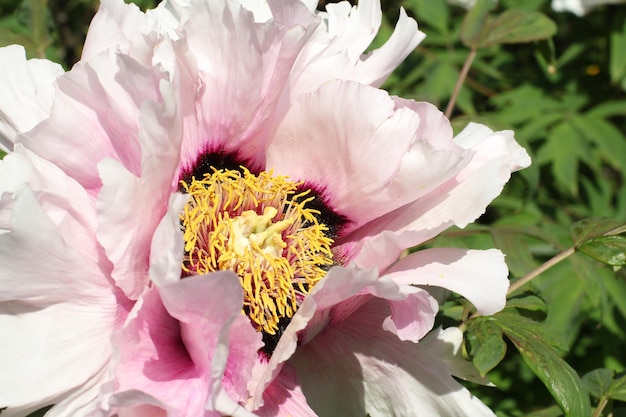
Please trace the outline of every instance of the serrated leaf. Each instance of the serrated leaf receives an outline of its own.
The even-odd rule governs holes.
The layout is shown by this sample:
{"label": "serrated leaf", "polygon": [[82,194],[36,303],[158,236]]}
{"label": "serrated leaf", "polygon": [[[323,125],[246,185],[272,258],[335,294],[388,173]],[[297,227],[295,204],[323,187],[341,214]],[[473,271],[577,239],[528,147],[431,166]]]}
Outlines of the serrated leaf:
{"label": "serrated leaf", "polygon": [[472,8],[468,12],[463,21],[460,34],[460,39],[463,44],[471,48],[477,47],[480,45],[482,34],[487,22],[489,11],[493,6],[493,2],[490,0],[478,0]]}
{"label": "serrated leaf", "polygon": [[578,115],[571,118],[572,125],[591,143],[595,143],[603,158],[611,164],[615,168],[621,170],[626,164],[626,136],[611,122],[599,117],[594,117],[586,115]]}
{"label": "serrated leaf", "polygon": [[503,332],[515,346],[520,353],[523,360],[527,365],[544,384],[566,416],[571,417],[588,417],[591,413],[591,408],[589,398],[577,373],[559,356],[558,352],[536,333],[537,322],[529,326],[530,320],[510,314],[499,314],[493,316]]}
{"label": "serrated leaf", "polygon": [[467,341],[469,345],[469,352],[472,358],[473,364],[483,377],[492,369],[502,361],[506,352],[506,344],[502,338],[502,332],[498,326],[489,319],[476,319],[468,328],[466,335]]}
{"label": "serrated leaf", "polygon": [[600,368],[587,373],[581,378],[583,385],[589,394],[595,398],[599,399],[606,396],[606,394],[609,390],[613,380],[614,370]]}
{"label": "serrated leaf", "polygon": [[539,157],[538,162],[541,164],[548,162],[552,162],[552,172],[558,184],[565,188],[569,193],[575,196],[578,194],[579,161],[583,161],[588,162],[589,156],[589,147],[581,133],[568,122],[564,122],[554,127],[548,136],[547,140],[538,153]]}
{"label": "serrated leaf", "polygon": [[626,266],[626,237],[620,236],[601,236],[586,242],[578,247],[579,250],[597,260],[611,266]]}
{"label": "serrated leaf", "polygon": [[553,36],[557,30],[556,24],[549,18],[541,12],[533,11],[527,11],[516,9],[512,9],[506,11],[495,17],[488,20],[486,27],[482,31],[480,39],[476,47],[481,48],[489,47],[502,44],[519,43],[523,43],[540,40],[547,39]]}
{"label": "serrated leaf", "polygon": [[626,223],[606,218],[589,218],[587,219],[583,219],[571,225],[569,233],[571,239],[575,247],[577,247],[597,237],[608,235],[614,235],[626,232]]}

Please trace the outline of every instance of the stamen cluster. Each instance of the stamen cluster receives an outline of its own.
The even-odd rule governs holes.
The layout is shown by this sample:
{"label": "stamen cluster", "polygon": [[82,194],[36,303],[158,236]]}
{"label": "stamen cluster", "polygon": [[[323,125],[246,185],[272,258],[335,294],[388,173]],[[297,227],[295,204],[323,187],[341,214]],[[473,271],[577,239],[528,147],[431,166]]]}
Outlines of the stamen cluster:
{"label": "stamen cluster", "polygon": [[301,183],[295,183],[282,176],[273,176],[271,171],[254,175],[243,167],[241,172],[236,170],[214,170],[200,179],[193,178],[189,183],[181,181],[182,188],[190,197],[180,216],[184,232],[185,252],[182,267],[184,275],[197,275],[222,270],[232,270],[238,275],[244,291],[243,310],[258,330],[274,336],[279,329],[279,321],[283,318],[292,318],[303,298],[324,275],[333,262],[331,248],[333,240],[326,236],[329,228],[318,221],[320,211],[305,207],[314,197],[310,196],[310,191],[298,192]]}

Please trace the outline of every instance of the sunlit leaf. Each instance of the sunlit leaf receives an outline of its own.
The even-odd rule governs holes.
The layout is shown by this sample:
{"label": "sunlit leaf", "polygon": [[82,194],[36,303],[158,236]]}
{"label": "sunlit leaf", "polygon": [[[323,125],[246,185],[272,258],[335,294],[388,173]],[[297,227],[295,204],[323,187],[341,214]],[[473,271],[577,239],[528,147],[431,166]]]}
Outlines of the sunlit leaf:
{"label": "sunlit leaf", "polygon": [[576,247],[577,247],[595,238],[607,235],[614,235],[626,232],[626,223],[605,218],[591,218],[581,220],[571,225],[569,234],[572,241]]}
{"label": "sunlit leaf", "polygon": [[518,315],[503,313],[494,316],[503,332],[515,346],[520,353],[525,363],[545,385],[567,417],[587,417],[592,414],[589,398],[576,371],[560,357],[556,349],[546,342],[537,331],[538,323]]}
{"label": "sunlit leaf", "polygon": [[599,261],[612,266],[626,266],[626,237],[622,236],[603,236],[601,237],[597,237],[579,246],[578,249],[588,255]]}
{"label": "sunlit leaf", "polygon": [[516,9],[511,9],[489,20],[481,35],[478,47],[488,47],[501,44],[522,43],[546,39],[552,37],[556,32],[557,28],[554,22],[541,12],[533,11],[527,11]]}

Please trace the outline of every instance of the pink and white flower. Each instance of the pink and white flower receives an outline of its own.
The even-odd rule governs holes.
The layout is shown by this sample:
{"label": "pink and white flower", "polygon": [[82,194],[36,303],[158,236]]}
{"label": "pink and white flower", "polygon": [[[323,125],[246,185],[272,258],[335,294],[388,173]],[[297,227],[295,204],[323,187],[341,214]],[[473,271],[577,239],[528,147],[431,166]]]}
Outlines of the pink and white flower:
{"label": "pink and white flower", "polygon": [[[11,314],[2,316],[10,333],[0,352],[12,360],[0,374],[0,407],[13,416],[56,402],[49,415],[285,416],[410,414],[416,410],[427,415],[494,415],[450,376],[473,376],[437,356],[443,340],[460,341],[453,329],[421,340],[432,328],[438,304],[423,286],[441,286],[467,297],[481,314],[492,314],[503,308],[509,280],[501,252],[430,248],[397,260],[404,250],[426,241],[452,225],[464,226],[476,219],[507,182],[512,172],[531,163],[526,153],[514,140],[512,132],[495,132],[473,123],[454,139],[448,120],[434,106],[390,96],[377,88],[424,36],[402,11],[395,32],[382,48],[362,55],[380,26],[380,3],[374,0],[361,2],[357,9],[341,2],[318,16],[309,1],[244,2],[195,0],[166,2],[146,14],[120,0],[104,0],[89,32],[81,62],[54,82],[54,98],[30,101],[41,110],[21,125],[0,105],[5,147],[13,151],[0,165],[0,254],[0,298]],[[36,382],[53,390],[39,391],[27,385]]]}

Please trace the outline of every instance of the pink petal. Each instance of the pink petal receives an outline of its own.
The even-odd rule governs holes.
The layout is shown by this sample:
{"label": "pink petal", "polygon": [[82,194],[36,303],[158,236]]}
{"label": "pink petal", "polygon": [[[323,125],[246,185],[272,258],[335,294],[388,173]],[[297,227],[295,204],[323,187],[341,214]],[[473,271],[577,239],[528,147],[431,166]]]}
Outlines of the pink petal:
{"label": "pink petal", "polygon": [[327,4],[327,13],[321,15],[327,18],[326,25],[319,26],[311,39],[305,46],[294,66],[290,80],[289,93],[292,101],[300,95],[314,91],[330,80],[350,80],[378,87],[389,75],[423,39],[425,35],[417,29],[417,24],[402,11],[395,29],[389,40],[380,48],[371,52],[366,55],[362,55],[376,35],[381,23],[381,9],[379,0],[366,0],[352,7],[347,3]]}
{"label": "pink petal", "polygon": [[[437,308],[436,302],[424,291],[416,288],[400,287],[391,280],[378,276],[375,270],[365,270],[352,267],[333,267],[324,279],[317,284],[312,292],[306,298],[284,332],[268,364],[257,368],[253,376],[254,396],[248,408],[255,410],[263,405],[263,392],[275,378],[279,378],[282,367],[301,346],[313,341],[321,334],[348,318],[365,303],[373,297],[381,298],[394,306],[384,323],[385,329],[408,338],[420,338],[432,328]],[[414,314],[412,322],[408,316]]]}
{"label": "pink petal", "polygon": [[356,416],[373,415],[414,415],[462,417],[469,416],[495,416],[492,412],[452,378],[444,363],[421,348],[421,344],[398,340],[394,334],[382,330],[382,323],[389,314],[388,305],[382,300],[372,300],[356,311],[349,318],[321,334],[308,344],[300,347],[290,362],[297,371],[301,386],[309,404],[318,415]]}
{"label": "pink petal", "polygon": [[176,121],[177,114],[172,102],[167,100],[162,104],[147,102],[142,105],[139,136],[141,147],[141,177],[138,178],[114,160],[107,159],[98,164],[103,186],[98,196],[97,206],[99,217],[98,238],[114,266],[112,275],[117,284],[129,298],[136,299],[146,286],[148,279],[150,245],[154,232],[167,210],[172,184],[177,175],[179,148],[181,139],[179,125]]}
{"label": "pink petal", "polygon": [[401,285],[429,285],[446,288],[459,294],[474,304],[480,314],[485,315],[491,315],[501,310],[506,302],[506,293],[509,285],[508,276],[508,269],[504,260],[504,255],[497,249],[483,250],[474,250],[442,248],[417,251],[400,260],[387,271],[386,276]]}
{"label": "pink petal", "polygon": [[255,414],[261,417],[288,417],[292,416],[305,417],[316,417],[317,415],[309,406],[305,397],[300,388],[296,372],[291,365],[287,364],[281,368],[280,375],[268,386],[263,395],[265,404],[261,409],[256,410]]}
{"label": "pink petal", "polygon": [[457,175],[416,201],[377,219],[346,238],[343,243],[348,243],[354,254],[352,260],[362,267],[376,266],[382,270],[394,262],[402,251],[433,237],[454,224],[463,228],[483,213],[487,205],[499,194],[513,171],[529,165],[530,160],[526,152],[513,139],[511,132],[493,132],[482,125],[468,125],[467,132],[463,131],[458,137],[457,143],[469,150],[469,161],[464,161],[462,168]]}
{"label": "pink petal", "polygon": [[123,1],[119,0],[102,0],[99,9],[90,24],[83,48],[81,57],[81,61],[89,61],[97,55],[104,51],[111,49],[118,49],[124,53],[128,53],[131,48],[131,39],[139,34],[146,34],[159,28],[158,22],[153,18],[145,14],[134,4],[127,4]]}
{"label": "pink petal", "polygon": [[30,129],[49,115],[54,89],[54,80],[65,72],[61,66],[53,62],[41,59],[34,59],[26,60],[24,47],[17,45],[0,48],[0,96],[0,149],[11,151],[17,135]]}
{"label": "pink petal", "polygon": [[185,32],[187,42],[197,61],[202,83],[196,97],[196,126],[185,127],[193,133],[186,136],[183,147],[182,162],[183,169],[190,169],[201,152],[218,150],[237,153],[242,160],[248,160],[253,165],[262,163],[263,146],[271,127],[268,123],[274,116],[278,99],[290,73],[291,67],[307,38],[317,23],[312,21],[289,27],[280,27],[272,21],[261,24],[255,23],[253,14],[232,1],[191,2],[188,12],[194,18],[182,22],[181,29]]}
{"label": "pink petal", "polygon": [[[345,233],[417,199],[456,175],[460,169],[461,149],[439,150],[421,136],[430,133],[446,136],[450,133],[449,124],[435,107],[430,105],[415,106],[419,113],[403,103],[403,107],[394,110],[396,103],[386,92],[350,82],[329,82],[317,92],[302,96],[293,105],[267,148],[267,166],[278,172],[323,188],[325,196],[335,210],[348,217],[352,223],[346,228]],[[358,112],[343,112],[347,108],[358,108]]]}
{"label": "pink petal", "polygon": [[[145,393],[155,400],[148,404],[161,405],[176,415],[192,417],[203,415],[212,416],[217,408],[236,403],[223,397],[228,387],[221,386],[225,374],[229,375],[239,370],[244,371],[251,366],[249,356],[257,358],[256,352],[261,345],[260,334],[255,331],[241,312],[243,294],[237,277],[232,272],[224,271],[202,276],[192,277],[151,289],[142,295],[136,315],[116,339],[115,344],[119,351],[119,357],[116,369],[116,388],[112,399],[118,398],[116,404],[126,407],[140,405],[136,403],[119,402],[119,395],[135,390]],[[230,355],[229,343],[240,345]],[[237,375],[227,382],[241,383]],[[208,409],[205,415],[205,405]]]}
{"label": "pink petal", "polygon": [[119,161],[133,174],[141,175],[141,142],[139,137],[140,107],[144,101],[162,101],[160,83],[165,74],[155,69],[147,69],[128,57],[111,53],[100,54],[88,63],[79,63],[69,72],[58,79],[58,87],[50,117],[22,136],[18,140],[38,155],[54,163],[79,182],[85,189],[97,192],[101,186],[97,165],[103,158],[110,157]]}

